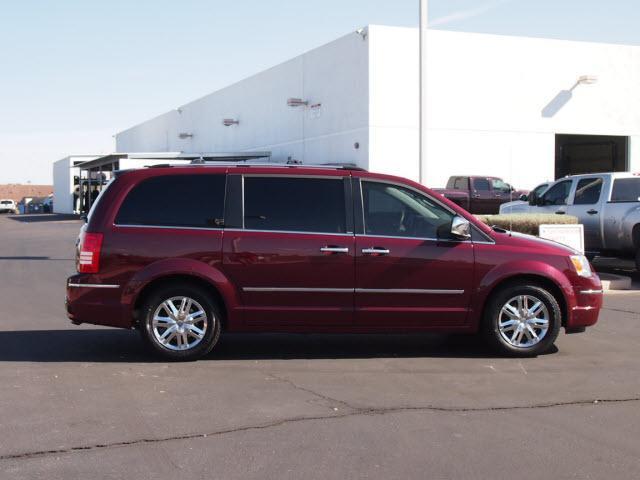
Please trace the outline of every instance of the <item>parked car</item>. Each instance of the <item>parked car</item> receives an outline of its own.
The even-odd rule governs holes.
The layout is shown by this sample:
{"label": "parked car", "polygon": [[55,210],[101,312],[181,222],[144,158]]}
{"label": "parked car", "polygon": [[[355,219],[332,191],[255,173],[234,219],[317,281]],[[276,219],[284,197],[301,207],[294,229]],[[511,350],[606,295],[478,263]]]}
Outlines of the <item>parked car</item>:
{"label": "parked car", "polygon": [[510,185],[501,179],[496,177],[476,176],[451,176],[448,181],[445,189],[432,189],[460,206],[469,212],[475,214],[493,214],[498,213],[500,205],[518,198],[528,193],[527,191],[517,191]]}
{"label": "parked car", "polygon": [[567,247],[533,237],[492,230],[463,209],[434,192],[410,180],[343,167],[251,166],[192,165],[156,167],[118,173],[94,204],[77,240],[77,273],[67,280],[66,313],[75,324],[86,323],[138,329],[152,348],[169,359],[194,359],[211,352],[222,332],[305,332],[350,333],[421,332],[482,333],[499,352],[517,356],[540,354],[550,349],[562,326],[568,334],[580,332],[597,321],[602,302],[602,285],[586,258]]}
{"label": "parked car", "polygon": [[499,214],[525,213],[529,213],[530,205],[535,205],[537,198],[545,192],[551,183],[552,182],[546,182],[537,186],[528,194],[522,194],[518,200],[502,204],[499,208]]}
{"label": "parked car", "polygon": [[590,256],[602,255],[635,258],[636,266],[640,271],[640,174],[624,173],[598,173],[565,177],[553,183],[540,197],[530,200],[527,213],[553,213],[561,215],[567,214],[577,217],[584,226],[585,239],[585,249]]}
{"label": "parked car", "polygon": [[15,201],[11,199],[1,199],[0,202],[0,213],[15,213],[17,207]]}

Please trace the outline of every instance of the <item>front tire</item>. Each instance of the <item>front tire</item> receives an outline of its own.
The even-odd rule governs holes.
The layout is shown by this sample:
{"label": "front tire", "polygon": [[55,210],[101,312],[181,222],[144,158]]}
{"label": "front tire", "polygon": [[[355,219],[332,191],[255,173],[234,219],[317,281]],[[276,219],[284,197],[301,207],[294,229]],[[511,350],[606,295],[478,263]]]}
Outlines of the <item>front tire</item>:
{"label": "front tire", "polygon": [[501,289],[492,295],[485,310],[484,321],[484,334],[491,347],[498,352],[504,355],[520,357],[527,357],[541,354],[550,349],[558,336],[562,321],[560,307],[554,295],[546,289],[534,284],[522,283],[508,286]]}
{"label": "front tire", "polygon": [[208,292],[195,285],[171,285],[159,289],[153,292],[144,303],[142,320],[140,329],[145,340],[156,353],[169,360],[180,361],[196,360],[208,354],[214,347],[219,339],[221,328],[221,310]]}

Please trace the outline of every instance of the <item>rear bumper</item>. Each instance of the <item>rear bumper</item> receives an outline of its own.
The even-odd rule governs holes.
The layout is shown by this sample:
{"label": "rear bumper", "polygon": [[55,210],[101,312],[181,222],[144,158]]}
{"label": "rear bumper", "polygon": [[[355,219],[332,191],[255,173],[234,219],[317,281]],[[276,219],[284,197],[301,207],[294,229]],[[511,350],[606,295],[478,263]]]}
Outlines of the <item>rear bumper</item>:
{"label": "rear bumper", "polygon": [[78,274],[67,278],[65,305],[68,318],[75,324],[80,324],[84,323],[124,328],[131,328],[131,319],[127,317],[121,301],[122,287],[116,284],[103,283],[97,280],[90,275]]}

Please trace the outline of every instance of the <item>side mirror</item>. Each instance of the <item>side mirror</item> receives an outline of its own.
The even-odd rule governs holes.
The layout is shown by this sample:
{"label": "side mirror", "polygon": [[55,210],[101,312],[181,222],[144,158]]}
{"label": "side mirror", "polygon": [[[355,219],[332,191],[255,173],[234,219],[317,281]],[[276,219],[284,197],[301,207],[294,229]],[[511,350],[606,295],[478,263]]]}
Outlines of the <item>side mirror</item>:
{"label": "side mirror", "polygon": [[469,239],[471,236],[471,226],[469,221],[462,217],[456,215],[452,221],[451,230],[451,234],[455,237],[459,239]]}
{"label": "side mirror", "polygon": [[526,201],[524,202],[528,201],[528,195],[524,194],[522,194],[519,198],[520,201]]}

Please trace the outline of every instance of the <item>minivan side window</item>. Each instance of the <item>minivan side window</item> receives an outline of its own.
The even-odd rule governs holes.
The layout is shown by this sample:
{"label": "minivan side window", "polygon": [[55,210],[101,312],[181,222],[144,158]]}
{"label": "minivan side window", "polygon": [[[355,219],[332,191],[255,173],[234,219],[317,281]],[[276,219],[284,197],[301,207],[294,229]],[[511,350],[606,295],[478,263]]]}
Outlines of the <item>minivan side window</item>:
{"label": "minivan side window", "polygon": [[142,181],[131,190],[123,202],[116,217],[116,224],[121,225],[214,228],[222,226],[223,220],[226,175],[220,174],[203,174],[189,175],[168,175],[152,177]]}
{"label": "minivan side window", "polygon": [[601,177],[595,178],[581,179],[578,183],[573,204],[575,205],[590,205],[598,203],[602,190],[603,180]]}
{"label": "minivan side window", "polygon": [[258,177],[244,176],[244,225],[246,229],[259,230],[342,234],[347,232],[344,182],[342,177],[331,178],[275,177]]}
{"label": "minivan side window", "polygon": [[435,239],[444,231],[449,232],[454,215],[436,202],[421,194],[410,189],[391,184],[363,181],[362,188],[364,215],[365,234],[370,235]]}
{"label": "minivan side window", "polygon": [[542,196],[543,204],[544,206],[554,205],[559,206],[567,204],[568,198],[571,190],[572,180],[566,180],[558,183],[549,188],[549,190]]}

